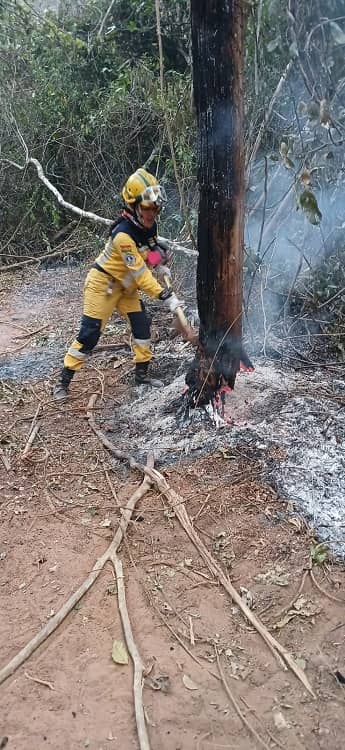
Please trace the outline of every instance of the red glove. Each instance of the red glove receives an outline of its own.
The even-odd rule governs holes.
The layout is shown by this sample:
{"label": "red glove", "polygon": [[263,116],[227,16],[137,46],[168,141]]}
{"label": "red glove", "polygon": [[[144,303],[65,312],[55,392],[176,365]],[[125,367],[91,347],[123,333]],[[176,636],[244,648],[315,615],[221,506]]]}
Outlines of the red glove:
{"label": "red glove", "polygon": [[157,248],[149,250],[149,251],[146,258],[146,262],[152,267],[154,268],[159,265],[162,261],[162,256],[158,248]]}
{"label": "red glove", "polygon": [[161,247],[159,244],[155,244],[148,252],[146,260],[149,265],[153,268],[157,267],[161,262],[165,265],[168,263],[172,256],[166,249],[165,247]]}

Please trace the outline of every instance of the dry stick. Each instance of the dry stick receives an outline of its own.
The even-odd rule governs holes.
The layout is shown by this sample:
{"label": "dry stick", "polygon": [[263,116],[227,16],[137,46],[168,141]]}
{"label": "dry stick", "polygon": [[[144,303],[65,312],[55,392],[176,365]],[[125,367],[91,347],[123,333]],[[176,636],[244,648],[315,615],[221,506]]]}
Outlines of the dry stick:
{"label": "dry stick", "polygon": [[115,0],[111,0],[110,4],[107,9],[101,21],[99,29],[97,33],[97,37],[102,37],[104,27],[108,17],[109,17],[111,11],[114,4]]}
{"label": "dry stick", "polygon": [[281,91],[282,87],[288,76],[293,66],[293,62],[291,59],[280,79],[272,97],[259,129],[253,148],[249,157],[246,169],[247,173],[246,180],[248,183],[251,165],[255,160],[258,151],[260,146],[265,129],[271,117],[275,103]]}
{"label": "dry stick", "polygon": [[42,420],[40,420],[36,422],[36,423],[33,427],[29,435],[27,442],[21,455],[21,459],[25,459],[26,458],[35,439],[35,438],[39,431],[42,424]]}
{"label": "dry stick", "polygon": [[250,706],[245,699],[241,695],[241,699],[244,704],[249,711],[252,712],[262,727],[266,732],[270,738],[278,747],[282,748],[282,750],[286,750],[285,745],[282,744],[279,739],[276,738],[270,731],[266,726],[264,722],[261,718],[260,716],[255,709]]}
{"label": "dry stick", "polygon": [[321,594],[328,598],[332,601],[337,603],[343,605],[345,604],[345,600],[339,598],[335,596],[323,589],[316,579],[312,570],[313,569],[309,569],[309,571],[310,577],[315,586],[319,591]]}
{"label": "dry stick", "polygon": [[1,446],[0,447],[0,458],[6,470],[9,471],[11,470],[11,466],[10,462]]}
{"label": "dry stick", "polygon": [[[48,259],[57,257],[67,253],[66,249],[61,250],[39,256],[11,264],[7,265],[0,266],[0,272],[7,272],[18,269],[28,266],[34,265]],[[75,254],[78,254],[84,251],[84,248],[71,251]]]}
{"label": "dry stick", "polygon": [[24,673],[27,678],[28,679],[46,687],[47,687],[53,691],[55,691],[55,689],[51,682],[44,680],[29,674],[26,670]]}
{"label": "dry stick", "polygon": [[40,402],[33,417],[27,434],[27,438],[28,440],[36,423],[41,410],[41,404]]}
{"label": "dry stick", "polygon": [[[3,351],[3,353],[4,355],[11,354],[15,353],[21,350],[29,345],[29,343],[30,342],[26,341],[25,342],[16,347],[9,350],[7,349]],[[0,270],[1,272],[1,267]]]}
{"label": "dry stick", "polygon": [[219,653],[217,647],[215,646],[215,650],[217,661],[218,668],[224,688],[236,712],[246,728],[253,736],[265,750],[271,750],[267,744],[260,736],[244,715],[233,694],[225,677],[224,672],[221,665],[219,657]]}
{"label": "dry stick", "polygon": [[108,351],[124,349],[130,349],[130,344],[127,342],[120,343],[122,342],[118,343],[113,343],[98,345],[98,346],[94,348],[93,353],[96,354],[100,352],[104,352]]}
{"label": "dry stick", "polygon": [[0,323],[2,325],[9,326],[12,328],[17,328],[26,332],[29,333],[29,329],[24,326],[20,325],[10,322],[7,320],[2,320],[1,318]]}
{"label": "dry stick", "polygon": [[[247,606],[237,591],[225,575],[196,533],[191,523],[185,508],[180,505],[175,508],[175,513],[186,532],[193,543],[209,569],[219,580],[223,587],[241,610],[249,621],[261,636],[275,657],[281,662],[278,656],[279,654],[287,665],[295,674],[309,692],[315,697],[314,692],[302,669],[297,666],[292,657],[286,650],[270,633],[267,629]],[[176,493],[169,488],[164,478],[154,469],[151,473],[154,482],[154,477],[159,475],[158,487],[165,495],[170,504],[175,503],[178,497]]]}
{"label": "dry stick", "polygon": [[111,543],[105,552],[96,562],[91,572],[81,585],[69,598],[61,608],[49,621],[16,655],[7,665],[0,670],[0,684],[13,674],[17,668],[27,660],[32,654],[57,628],[84,595],[91,587],[102,571],[106,562],[111,561],[111,556],[118,548],[124,536],[132,514],[137,502],[141,499],[151,486],[151,481],[147,476],[142,483],[130,498],[123,512],[123,517]]}
{"label": "dry stick", "polygon": [[90,406],[94,405],[98,394],[93,394],[90,399],[87,413],[90,426],[105,446],[117,457],[128,461],[131,467],[142,471],[150,478],[152,482],[167,499],[171,507],[174,507],[175,514],[184,529],[212,574],[219,580],[223,587],[261,636],[272,653],[280,664],[285,663],[297,677],[312,696],[316,697],[314,692],[304,672],[294,661],[289,652],[276,640],[248,607],[205,546],[197,534],[183,505],[183,498],[170,488],[162,474],[155,469],[150,468],[136,462],[134,458],[115,448],[113,444],[95,424]]}
{"label": "dry stick", "polygon": [[45,325],[38,328],[32,331],[30,331],[24,334],[20,334],[20,335],[13,337],[16,339],[21,339],[28,338],[35,335],[40,332],[44,330],[48,327],[49,324],[45,324]]}
{"label": "dry stick", "polygon": [[121,560],[117,557],[116,552],[112,552],[110,558],[114,566],[117,581],[118,603],[123,629],[127,646],[133,663],[134,669],[133,687],[134,695],[135,714],[140,750],[150,750],[150,746],[148,737],[146,727],[142,697],[142,688],[144,667],[141,658],[134,640],[126,603],[123,569]]}

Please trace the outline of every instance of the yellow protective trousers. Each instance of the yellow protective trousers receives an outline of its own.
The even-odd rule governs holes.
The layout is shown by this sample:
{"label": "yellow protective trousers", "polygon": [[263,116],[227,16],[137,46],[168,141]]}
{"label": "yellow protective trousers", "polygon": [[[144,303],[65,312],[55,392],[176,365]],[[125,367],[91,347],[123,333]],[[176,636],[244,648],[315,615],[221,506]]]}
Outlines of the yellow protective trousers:
{"label": "yellow protective trousers", "polygon": [[92,267],[87,276],[84,287],[84,297],[83,314],[79,332],[66,354],[64,360],[64,366],[70,370],[77,371],[81,369],[87,356],[97,344],[100,336],[113,312],[117,311],[129,321],[132,333],[132,348],[134,361],[138,363],[143,362],[149,362],[152,358],[150,324],[150,320],[137,290],[125,290],[118,281],[114,280],[107,274]]}

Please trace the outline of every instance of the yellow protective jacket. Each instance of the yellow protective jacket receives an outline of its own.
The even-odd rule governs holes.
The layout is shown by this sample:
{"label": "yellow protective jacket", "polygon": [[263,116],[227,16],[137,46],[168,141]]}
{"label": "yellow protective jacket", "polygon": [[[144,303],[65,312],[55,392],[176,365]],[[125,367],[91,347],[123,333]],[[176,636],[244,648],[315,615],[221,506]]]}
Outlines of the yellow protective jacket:
{"label": "yellow protective jacket", "polygon": [[152,298],[158,298],[163,288],[154,277],[146,263],[147,255],[157,244],[156,231],[156,224],[148,231],[134,224],[130,219],[123,215],[115,225],[104,249],[96,259],[95,267],[101,269],[120,284],[124,292],[133,293],[137,288]]}

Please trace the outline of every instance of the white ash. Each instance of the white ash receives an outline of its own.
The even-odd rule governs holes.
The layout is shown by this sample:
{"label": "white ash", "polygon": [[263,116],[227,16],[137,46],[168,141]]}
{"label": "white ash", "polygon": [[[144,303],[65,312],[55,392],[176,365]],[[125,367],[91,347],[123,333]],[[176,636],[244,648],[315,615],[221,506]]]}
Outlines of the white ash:
{"label": "white ash", "polygon": [[[274,462],[274,469],[270,468],[269,477],[284,496],[293,501],[297,512],[304,516],[321,539],[328,542],[333,551],[345,558],[345,408],[330,396],[323,396],[323,387],[329,391],[336,384],[331,382],[318,383],[319,372],[312,378],[294,375],[289,377],[289,393],[283,388],[279,394],[273,391],[266,392],[260,412],[267,414],[263,420],[233,430],[231,442],[242,442],[246,431],[250,433],[250,443],[256,442],[256,447],[261,451],[273,446],[282,449],[286,455],[285,460]],[[311,395],[292,395],[293,387],[310,389]],[[275,408],[279,402],[279,395],[283,396],[280,407],[270,411],[271,402]],[[340,393],[344,381],[338,381],[342,386],[337,389]]]}
{"label": "white ash", "polygon": [[189,455],[197,455],[219,444],[218,435],[211,420],[206,411],[202,410],[196,410],[191,413],[190,419],[183,420],[177,417],[175,409],[168,413],[166,412],[172,402],[181,397],[185,388],[184,375],[180,375],[169,384],[161,388],[150,388],[146,386],[141,386],[131,389],[130,401],[118,409],[109,426],[116,434],[116,444],[119,449],[127,451],[130,445],[131,454],[138,460],[144,460],[148,452],[153,451],[156,462],[165,464],[178,461]]}
{"label": "white ash", "polygon": [[[308,375],[284,372],[270,366],[258,366],[254,374],[242,374],[237,377],[235,391],[227,396],[225,416],[232,423],[224,423],[218,430],[204,410],[196,410],[185,423],[175,412],[165,413],[168,405],[180,396],[184,389],[184,374],[180,375],[162,389],[132,388],[128,402],[118,409],[107,422],[108,426],[116,435],[116,446],[128,452],[129,445],[131,452],[138,460],[144,460],[149,451],[153,449],[159,465],[185,461],[224,446],[251,446],[264,466],[264,474],[278,489],[282,495],[294,501],[295,510],[306,518],[320,538],[329,542],[332,549],[345,558],[345,409],[341,406],[345,385],[341,379],[334,381],[319,373]],[[270,454],[272,447],[279,448],[286,457],[272,461]]]}

